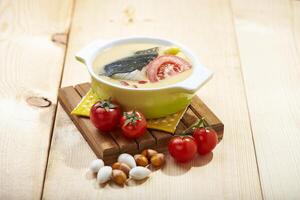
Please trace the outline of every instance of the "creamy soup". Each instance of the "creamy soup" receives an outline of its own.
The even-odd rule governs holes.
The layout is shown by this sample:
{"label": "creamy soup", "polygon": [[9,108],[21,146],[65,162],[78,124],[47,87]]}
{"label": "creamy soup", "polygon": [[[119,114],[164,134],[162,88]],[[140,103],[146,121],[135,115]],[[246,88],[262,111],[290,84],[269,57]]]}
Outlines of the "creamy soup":
{"label": "creamy soup", "polygon": [[97,56],[93,64],[95,72],[103,79],[116,84],[134,88],[157,88],[176,83],[185,80],[192,72],[192,65],[188,58],[181,52],[179,48],[159,45],[151,43],[134,43],[130,44],[127,44],[115,46],[107,49]]}

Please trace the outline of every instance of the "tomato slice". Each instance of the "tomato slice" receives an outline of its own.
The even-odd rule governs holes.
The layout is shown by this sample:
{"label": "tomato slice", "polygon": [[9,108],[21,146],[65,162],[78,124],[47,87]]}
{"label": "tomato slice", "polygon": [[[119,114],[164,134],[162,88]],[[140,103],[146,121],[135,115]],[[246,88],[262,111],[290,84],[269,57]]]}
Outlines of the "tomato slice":
{"label": "tomato slice", "polygon": [[156,82],[160,80],[162,80],[170,76],[172,76],[187,70],[191,68],[191,64],[186,61],[183,59],[177,56],[171,55],[161,55],[152,61],[146,66],[146,70],[147,76],[151,83],[152,82]]}

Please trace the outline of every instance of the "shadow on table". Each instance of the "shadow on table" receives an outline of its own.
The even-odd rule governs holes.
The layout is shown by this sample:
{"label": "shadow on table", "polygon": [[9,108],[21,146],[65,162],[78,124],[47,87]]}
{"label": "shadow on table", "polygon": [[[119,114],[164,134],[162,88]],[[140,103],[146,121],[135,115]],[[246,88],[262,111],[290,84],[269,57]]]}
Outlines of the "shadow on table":
{"label": "shadow on table", "polygon": [[103,184],[99,184],[96,180],[97,178],[97,174],[92,172],[89,170],[88,170],[85,175],[85,178],[88,180],[92,180],[95,188],[97,188],[96,189],[109,187],[113,189],[121,189],[125,187],[126,186],[137,186],[142,184],[146,182],[149,178],[149,177],[146,178],[142,180],[134,180],[129,178],[124,185],[118,185],[116,184],[112,181],[108,181],[108,182]]}
{"label": "shadow on table", "polygon": [[[185,163],[179,163],[174,160],[168,153],[166,156],[166,165],[162,168],[155,168],[149,167],[152,172],[157,171],[155,170],[160,170],[165,174],[169,176],[178,176],[182,175],[186,173],[193,167],[199,167],[203,166],[207,164],[211,161],[213,157],[213,153],[209,153],[208,155],[202,156],[197,155],[191,162]],[[102,184],[98,184],[95,179],[96,179],[97,174],[90,172],[92,171],[87,171],[86,174],[85,178],[88,180],[95,180],[94,183],[95,188],[104,188],[108,186],[111,188],[116,189],[120,189],[126,186],[137,186],[142,184],[147,181],[148,181],[149,178],[144,179],[139,181],[130,179],[129,178],[124,186],[120,186],[110,181],[108,183]]]}
{"label": "shadow on table", "polygon": [[146,178],[142,180],[138,180],[128,179],[124,185],[118,185],[112,181],[106,182],[108,183],[100,184],[95,181],[95,187],[96,189],[101,188],[110,187],[108,188],[115,189],[121,189],[127,186],[136,186],[141,185],[147,181],[148,181],[149,177]]}
{"label": "shadow on table", "polygon": [[212,152],[204,156],[201,156],[197,155],[191,162],[183,163],[179,163],[174,160],[170,155],[168,155],[167,162],[167,164],[162,170],[163,173],[170,176],[179,176],[186,173],[187,172],[193,167],[200,167],[206,165],[211,161],[213,157],[213,153]]}

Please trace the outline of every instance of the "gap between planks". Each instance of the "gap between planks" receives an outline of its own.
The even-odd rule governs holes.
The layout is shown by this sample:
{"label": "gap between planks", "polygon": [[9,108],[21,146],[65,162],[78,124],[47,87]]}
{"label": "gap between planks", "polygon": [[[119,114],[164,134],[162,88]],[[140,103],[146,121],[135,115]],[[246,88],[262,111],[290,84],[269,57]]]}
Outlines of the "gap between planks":
{"label": "gap between planks", "polygon": [[251,116],[249,110],[249,105],[246,88],[245,83],[245,79],[242,64],[241,60],[240,53],[239,45],[237,36],[236,25],[234,17],[233,9],[231,0],[227,1],[229,2],[230,14],[233,26],[233,31],[235,43],[235,47],[237,50],[239,66],[240,66],[241,79],[243,86],[242,86],[244,90],[243,91],[243,95],[244,97],[247,110],[247,115],[249,123],[250,128],[251,138],[254,150],[254,153],[256,165],[258,176],[260,191],[261,198],[264,199],[261,177],[259,168],[257,156],[257,152],[254,139],[253,132]]}
{"label": "gap between planks", "polygon": [[[57,94],[58,93],[62,83],[64,70],[65,66],[68,48],[69,41],[69,37],[71,30],[74,14],[75,10],[76,0],[73,0],[71,6],[70,20],[68,26],[66,33],[66,41],[64,51],[62,66],[61,73],[59,74],[61,74],[57,90]],[[47,151],[47,156],[45,166],[44,173],[40,195],[40,199],[42,200],[43,199],[45,183],[48,167],[50,152],[52,144],[52,140],[54,128],[56,122],[56,118],[58,107],[58,98],[57,98],[54,112],[53,119],[51,126],[50,136],[49,139],[49,143]]]}

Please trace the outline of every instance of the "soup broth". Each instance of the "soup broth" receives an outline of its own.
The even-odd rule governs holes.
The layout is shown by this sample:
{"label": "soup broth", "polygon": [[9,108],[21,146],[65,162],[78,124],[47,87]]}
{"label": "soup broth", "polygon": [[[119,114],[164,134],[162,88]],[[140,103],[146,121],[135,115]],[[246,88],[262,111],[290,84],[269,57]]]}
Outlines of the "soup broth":
{"label": "soup broth", "polygon": [[115,84],[135,88],[157,88],[162,87],[182,81],[188,77],[192,72],[192,67],[189,60],[178,48],[149,43],[133,43],[129,44],[125,44],[112,47],[105,50],[98,55],[93,63],[94,71],[98,74],[100,78]]}

